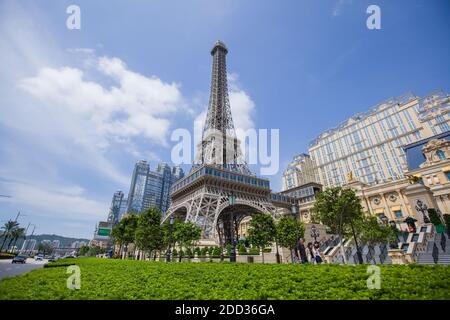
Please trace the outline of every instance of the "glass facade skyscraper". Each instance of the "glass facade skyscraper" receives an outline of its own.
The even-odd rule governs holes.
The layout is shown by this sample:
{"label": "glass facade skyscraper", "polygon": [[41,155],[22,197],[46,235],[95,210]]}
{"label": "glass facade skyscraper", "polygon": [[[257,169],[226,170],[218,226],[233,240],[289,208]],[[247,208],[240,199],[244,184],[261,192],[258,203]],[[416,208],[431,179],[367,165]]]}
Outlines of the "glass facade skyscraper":
{"label": "glass facade skyscraper", "polygon": [[122,215],[126,212],[127,206],[127,200],[125,197],[123,192],[119,190],[115,192],[112,199],[109,213],[108,218],[108,222],[117,223],[120,219]]}
{"label": "glass facade skyscraper", "polygon": [[183,170],[179,167],[172,168],[168,165],[164,163],[159,164],[156,171],[151,171],[148,163],[144,160],[140,160],[136,164],[134,169],[128,198],[127,213],[140,213],[150,208],[157,208],[163,213],[170,207],[170,188],[173,183],[184,176]]}
{"label": "glass facade skyscraper", "polygon": [[133,172],[128,199],[128,206],[127,213],[139,213],[143,210],[144,198],[147,180],[148,175],[150,168],[148,163],[144,160],[139,160],[136,164]]}

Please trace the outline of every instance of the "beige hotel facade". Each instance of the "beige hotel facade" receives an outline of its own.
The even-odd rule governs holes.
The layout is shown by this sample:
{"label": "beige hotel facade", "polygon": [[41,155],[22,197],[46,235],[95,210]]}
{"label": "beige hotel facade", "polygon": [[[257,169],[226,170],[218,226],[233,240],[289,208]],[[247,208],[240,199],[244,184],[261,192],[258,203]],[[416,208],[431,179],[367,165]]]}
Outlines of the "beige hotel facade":
{"label": "beige hotel facade", "polygon": [[342,185],[346,183],[346,178],[350,172],[360,181],[370,184],[397,180],[404,177],[403,168],[406,164],[405,154],[401,147],[450,130],[449,119],[449,96],[442,92],[438,92],[422,99],[412,94],[390,99],[378,105],[367,112],[352,117],[337,127],[321,134],[310,144],[309,154],[316,164],[317,171],[320,182],[324,187]]}
{"label": "beige hotel facade", "polygon": [[[355,189],[367,211],[382,218],[396,221],[403,230],[406,226],[403,222],[406,216],[414,216],[420,223],[424,217],[416,208],[418,199],[429,208],[434,208],[443,213],[450,213],[449,191],[450,153],[447,142],[450,134],[450,96],[443,92],[436,92],[423,98],[410,94],[388,100],[372,108],[367,112],[355,115],[338,126],[321,134],[310,143],[309,152],[310,158],[315,164],[312,173],[299,175],[298,171],[311,171],[311,166],[301,166],[295,157],[283,175],[283,193],[290,194],[289,190],[298,189],[312,181],[302,181],[301,177],[317,176],[317,182],[324,188],[334,186],[349,186]],[[310,212],[313,203],[303,204],[299,202],[300,212]],[[309,214],[304,214],[301,219],[308,223]],[[406,159],[412,156],[416,159]]]}

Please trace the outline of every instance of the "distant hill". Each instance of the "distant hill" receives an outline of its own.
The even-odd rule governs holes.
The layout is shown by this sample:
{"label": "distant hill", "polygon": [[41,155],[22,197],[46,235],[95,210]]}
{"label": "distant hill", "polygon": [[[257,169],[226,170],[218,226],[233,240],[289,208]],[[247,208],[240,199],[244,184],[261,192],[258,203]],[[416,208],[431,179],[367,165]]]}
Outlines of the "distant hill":
{"label": "distant hill", "polygon": [[[53,234],[52,235],[48,234],[43,234],[39,235],[27,236],[27,239],[35,239],[36,241],[36,248],[42,240],[48,240],[52,241],[55,240],[59,240],[60,242],[60,247],[70,247],[73,242],[78,241],[84,241],[88,244],[90,240],[89,239],[79,238],[73,238],[61,236]],[[20,239],[17,243],[17,247],[21,249],[24,239]]]}

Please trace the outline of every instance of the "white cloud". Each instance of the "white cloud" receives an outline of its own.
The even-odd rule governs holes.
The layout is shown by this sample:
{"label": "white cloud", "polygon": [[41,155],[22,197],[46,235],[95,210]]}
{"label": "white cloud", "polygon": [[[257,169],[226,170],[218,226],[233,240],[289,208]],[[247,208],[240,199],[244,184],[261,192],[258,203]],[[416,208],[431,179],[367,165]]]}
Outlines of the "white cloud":
{"label": "white cloud", "polygon": [[339,16],[342,12],[343,8],[347,5],[351,5],[352,4],[352,0],[337,0],[333,8],[332,12],[332,16],[334,17]]}
{"label": "white cloud", "polygon": [[56,107],[72,114],[80,120],[89,123],[95,130],[96,140],[94,144],[99,147],[106,147],[111,140],[141,135],[157,143],[165,145],[170,123],[167,116],[183,106],[182,97],[177,85],[173,83],[165,83],[156,77],[146,77],[140,74],[128,70],[124,62],[117,58],[102,57],[97,60],[96,66],[101,73],[113,79],[118,85],[107,88],[98,83],[84,79],[84,72],[80,69],[68,67],[54,68],[41,68],[36,76],[23,79],[20,83],[20,87],[43,102],[51,113]]}
{"label": "white cloud", "polygon": [[[5,213],[23,209],[31,212],[26,219],[46,216],[38,229],[60,234],[92,232],[96,221],[106,219],[112,193],[116,189],[128,190],[130,180],[130,162],[135,158],[159,159],[159,147],[165,147],[169,129],[179,109],[187,110],[178,84],[164,81],[154,75],[145,75],[132,71],[120,58],[97,55],[96,50],[89,48],[63,49],[60,44],[67,43],[60,38],[67,36],[65,32],[54,28],[46,12],[33,3],[23,5],[14,1],[0,1],[0,124],[0,193],[12,195],[11,199],[0,199],[0,211]],[[80,221],[79,229],[75,230],[61,229],[61,225]],[[96,49],[103,52],[104,48],[97,44]]]}
{"label": "white cloud", "polygon": [[86,222],[87,221],[95,222],[101,219],[105,219],[108,207],[108,204],[91,199],[85,196],[84,189],[78,186],[68,186],[60,185],[49,188],[38,185],[15,182],[2,183],[12,197],[4,201],[20,205],[21,208],[26,208],[32,212],[40,212],[39,216],[44,217],[53,217],[56,219],[66,219]]}
{"label": "white cloud", "polygon": [[239,129],[246,130],[254,127],[254,123],[252,117],[255,107],[254,103],[248,94],[242,90],[237,91],[230,91],[230,103],[233,116],[234,123],[236,128]]}
{"label": "white cloud", "polygon": [[236,129],[247,130],[254,127],[254,123],[252,119],[253,115],[255,111],[255,104],[251,98],[241,87],[242,87],[239,81],[239,77],[237,73],[232,73],[228,75],[229,83],[229,96],[231,109],[233,117],[234,124]]}
{"label": "white cloud", "polygon": [[[242,89],[240,84],[238,80],[239,76],[235,73],[230,73],[232,74],[228,74],[228,80],[229,96],[230,104],[234,125],[236,129],[246,130],[254,128],[254,123],[252,118],[255,110],[255,105],[253,101],[249,95]],[[202,128],[204,124],[208,107],[206,106],[199,115],[198,114],[194,121],[194,126]]]}

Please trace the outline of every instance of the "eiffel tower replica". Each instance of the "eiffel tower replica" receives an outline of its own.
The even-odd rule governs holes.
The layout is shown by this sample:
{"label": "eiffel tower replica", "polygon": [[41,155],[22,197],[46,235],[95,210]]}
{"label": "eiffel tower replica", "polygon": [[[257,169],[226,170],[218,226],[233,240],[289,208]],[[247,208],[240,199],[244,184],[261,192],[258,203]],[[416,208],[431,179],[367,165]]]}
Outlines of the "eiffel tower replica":
{"label": "eiffel tower replica", "polygon": [[229,100],[227,84],[226,57],[228,50],[223,42],[217,41],[211,51],[213,59],[210,97],[208,109],[202,135],[202,140],[197,146],[197,153],[196,160],[189,174],[174,184],[171,189],[171,205],[164,218],[164,222],[171,217],[194,222],[202,228],[202,244],[217,244],[236,243],[239,238],[239,225],[244,217],[258,213],[270,213],[276,218],[284,212],[290,213],[295,210],[295,200],[287,196],[271,192],[269,180],[252,174],[242,155],[240,148],[240,142],[236,137]]}

